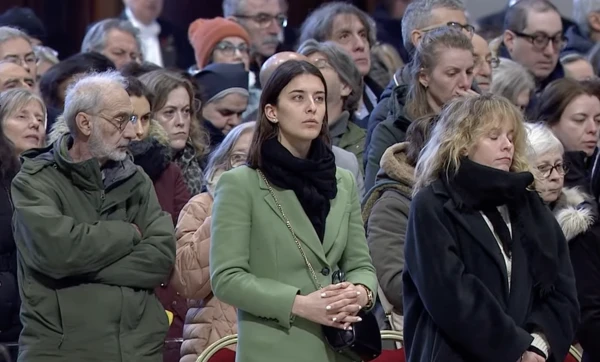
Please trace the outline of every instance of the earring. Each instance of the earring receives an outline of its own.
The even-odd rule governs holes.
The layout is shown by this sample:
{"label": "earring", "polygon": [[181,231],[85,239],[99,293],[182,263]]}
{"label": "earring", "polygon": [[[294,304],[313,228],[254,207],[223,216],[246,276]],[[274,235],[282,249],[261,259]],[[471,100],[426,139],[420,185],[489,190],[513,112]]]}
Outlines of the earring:
{"label": "earring", "polygon": [[276,124],[278,123],[278,121],[276,118],[272,120],[270,120],[271,123]]}

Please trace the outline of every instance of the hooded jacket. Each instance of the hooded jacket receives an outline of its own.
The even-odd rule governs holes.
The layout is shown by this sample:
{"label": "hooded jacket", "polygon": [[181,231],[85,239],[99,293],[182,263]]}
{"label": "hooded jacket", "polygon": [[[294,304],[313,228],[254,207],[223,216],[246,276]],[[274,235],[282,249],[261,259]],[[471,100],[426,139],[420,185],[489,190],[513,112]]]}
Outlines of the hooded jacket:
{"label": "hooded jacket", "polygon": [[392,96],[387,100],[390,108],[388,117],[377,126],[373,133],[367,156],[366,154],[367,162],[365,172],[365,187],[367,190],[373,187],[376,176],[379,170],[381,158],[388,147],[405,140],[407,130],[412,121],[406,115],[404,109],[409,87],[408,85],[402,85],[393,89]]}
{"label": "hooded jacket", "polygon": [[370,253],[376,270],[379,284],[383,293],[397,314],[403,315],[403,301],[402,272],[404,268],[404,244],[414,181],[414,167],[408,164],[406,154],[408,143],[404,142],[389,147],[381,158],[381,168],[374,186],[364,199],[362,207]]}
{"label": "hooded jacket", "polygon": [[175,250],[174,231],[170,215],[161,210],[150,180],[133,162],[130,156],[121,162],[109,161],[101,168],[96,158],[76,163],[72,161],[68,151],[74,141],[67,133],[47,148],[28,151],[22,155],[23,166],[11,185],[14,207],[14,236],[18,251],[18,277],[22,302],[21,317],[24,327],[20,339],[19,361],[124,361],[157,362],[162,360],[162,348],[169,323],[165,311],[152,290],[168,277],[174,262]]}
{"label": "hooded jacket", "polygon": [[567,44],[565,48],[562,52],[561,56],[576,53],[576,54],[587,55],[596,43],[590,39],[590,38],[582,33],[578,26],[574,25],[567,29],[565,35],[567,38]]}

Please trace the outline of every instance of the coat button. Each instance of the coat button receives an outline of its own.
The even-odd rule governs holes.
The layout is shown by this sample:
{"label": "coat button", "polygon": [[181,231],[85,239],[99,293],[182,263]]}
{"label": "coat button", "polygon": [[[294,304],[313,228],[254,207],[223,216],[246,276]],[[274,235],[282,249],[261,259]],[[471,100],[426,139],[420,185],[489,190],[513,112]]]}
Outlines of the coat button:
{"label": "coat button", "polygon": [[172,304],[172,306],[176,306],[177,305],[177,301],[173,301]]}
{"label": "coat button", "polygon": [[326,267],[322,269],[321,272],[322,275],[327,276],[330,274],[330,269]]}
{"label": "coat button", "polygon": [[165,283],[161,283],[160,286],[164,288],[165,287],[166,287]]}

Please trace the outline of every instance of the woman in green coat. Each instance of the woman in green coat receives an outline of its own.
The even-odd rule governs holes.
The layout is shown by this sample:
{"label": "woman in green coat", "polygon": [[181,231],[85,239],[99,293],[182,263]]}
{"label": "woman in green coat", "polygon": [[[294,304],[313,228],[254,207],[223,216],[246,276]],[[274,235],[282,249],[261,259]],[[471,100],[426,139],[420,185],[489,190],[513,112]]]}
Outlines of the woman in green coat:
{"label": "woman in green coat", "polygon": [[[213,209],[210,266],[212,289],[217,298],[238,308],[238,332],[237,361],[320,361],[348,361],[330,348],[323,337],[322,325],[345,329],[360,321],[357,312],[372,307],[377,286],[375,271],[370,259],[361,217],[360,207],[354,179],[349,172],[336,167],[327,132],[326,93],[325,81],[317,68],[307,62],[290,60],[279,66],[264,87],[260,108],[261,112],[248,157],[248,165],[224,173],[217,184]],[[332,274],[338,268],[345,273],[347,282],[332,285]],[[313,272],[305,264],[310,262]]]}

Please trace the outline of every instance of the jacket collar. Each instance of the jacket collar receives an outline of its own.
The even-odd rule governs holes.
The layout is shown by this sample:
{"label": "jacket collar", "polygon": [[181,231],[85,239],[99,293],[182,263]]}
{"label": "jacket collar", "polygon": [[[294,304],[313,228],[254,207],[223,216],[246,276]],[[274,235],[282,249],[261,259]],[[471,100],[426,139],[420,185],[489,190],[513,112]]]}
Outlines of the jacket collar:
{"label": "jacket collar", "polygon": [[[289,220],[292,228],[299,241],[308,248],[324,263],[329,266],[327,255],[333,246],[339,231],[342,226],[342,222],[347,206],[351,201],[346,195],[350,195],[352,190],[344,190],[344,186],[339,169],[336,173],[336,179],[338,191],[337,195],[331,202],[331,206],[330,211],[326,219],[326,225],[323,243],[321,243],[314,228],[305,213],[300,203],[292,190],[281,190],[271,185],[272,188],[286,216]],[[269,186],[257,172],[259,186],[264,192],[264,199],[265,201],[282,222],[286,222],[281,213],[275,201],[269,191]]]}

